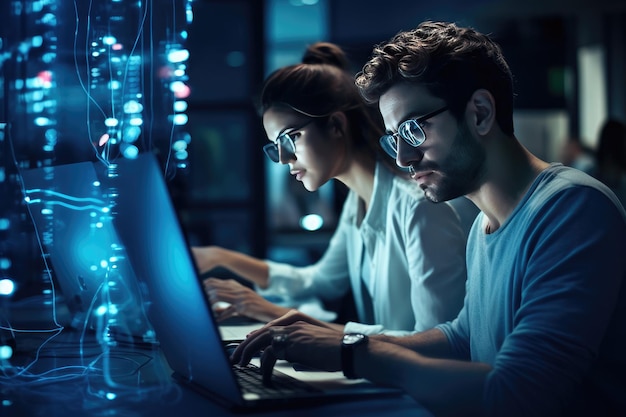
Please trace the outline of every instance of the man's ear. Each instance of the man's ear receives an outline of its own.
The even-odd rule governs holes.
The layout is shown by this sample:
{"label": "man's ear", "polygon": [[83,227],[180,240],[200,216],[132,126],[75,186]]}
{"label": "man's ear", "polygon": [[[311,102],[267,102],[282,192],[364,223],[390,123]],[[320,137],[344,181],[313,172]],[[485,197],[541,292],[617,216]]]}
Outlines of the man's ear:
{"label": "man's ear", "polygon": [[494,126],[496,122],[496,113],[495,100],[492,94],[488,90],[482,89],[477,89],[472,95],[468,103],[472,118],[471,122],[473,127],[478,134],[483,135],[487,134]]}
{"label": "man's ear", "polygon": [[348,120],[344,112],[336,112],[329,116],[329,120],[328,125],[332,133],[342,136],[348,131]]}

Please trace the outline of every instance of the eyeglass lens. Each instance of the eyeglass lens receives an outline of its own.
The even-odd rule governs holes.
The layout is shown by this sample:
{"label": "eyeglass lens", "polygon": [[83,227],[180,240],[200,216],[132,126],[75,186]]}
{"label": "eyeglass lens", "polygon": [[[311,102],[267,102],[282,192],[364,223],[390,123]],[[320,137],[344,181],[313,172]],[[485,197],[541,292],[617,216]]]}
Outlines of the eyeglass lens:
{"label": "eyeglass lens", "polygon": [[[283,159],[288,160],[295,156],[295,145],[288,133],[284,133],[279,135],[275,143],[270,143],[264,146],[263,149],[265,153],[273,162],[278,163],[280,162],[280,155],[283,154]],[[280,146],[280,152],[278,151]]]}
{"label": "eyeglass lens", "polygon": [[381,146],[386,153],[395,158],[397,154],[398,148],[397,137],[399,136],[411,146],[416,147],[422,144],[425,139],[425,134],[417,121],[412,119],[404,122],[400,125],[397,133],[382,136],[380,140]]}

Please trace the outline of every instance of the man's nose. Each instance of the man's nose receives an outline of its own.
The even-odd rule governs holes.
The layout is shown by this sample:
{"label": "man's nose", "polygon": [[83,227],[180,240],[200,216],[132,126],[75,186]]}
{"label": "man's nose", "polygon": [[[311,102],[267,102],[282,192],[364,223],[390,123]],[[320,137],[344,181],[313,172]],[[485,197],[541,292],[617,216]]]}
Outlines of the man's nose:
{"label": "man's nose", "polygon": [[414,147],[405,142],[404,140],[400,139],[398,142],[397,147],[396,164],[401,167],[406,168],[411,165],[422,160],[423,156],[423,152],[418,147]]}

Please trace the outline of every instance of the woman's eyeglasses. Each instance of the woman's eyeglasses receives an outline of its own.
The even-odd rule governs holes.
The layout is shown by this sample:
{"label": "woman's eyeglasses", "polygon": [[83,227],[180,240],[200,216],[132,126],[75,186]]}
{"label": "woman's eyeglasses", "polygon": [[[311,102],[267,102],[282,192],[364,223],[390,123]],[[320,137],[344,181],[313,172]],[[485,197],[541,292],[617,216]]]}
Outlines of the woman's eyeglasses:
{"label": "woman's eyeglasses", "polygon": [[280,156],[282,155],[284,160],[289,160],[295,158],[295,146],[294,139],[290,136],[302,129],[314,121],[316,119],[311,119],[297,128],[293,129],[289,132],[285,132],[279,135],[274,142],[263,146],[263,150],[270,160],[278,164],[281,160]]}

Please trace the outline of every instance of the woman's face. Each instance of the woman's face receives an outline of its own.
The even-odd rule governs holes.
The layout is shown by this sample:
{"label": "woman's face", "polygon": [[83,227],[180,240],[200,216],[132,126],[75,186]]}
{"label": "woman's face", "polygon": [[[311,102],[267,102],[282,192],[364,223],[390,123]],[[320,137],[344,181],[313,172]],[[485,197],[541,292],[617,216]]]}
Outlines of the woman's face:
{"label": "woman's face", "polygon": [[295,146],[295,153],[286,152],[279,146],[280,163],[289,165],[291,175],[295,176],[296,180],[300,181],[308,191],[315,191],[338,174],[341,159],[344,152],[340,141],[333,137],[328,129],[325,129],[323,124],[326,119],[318,123],[310,118],[294,111],[271,108],[263,114],[263,123],[269,141],[276,142],[280,135],[286,134],[292,139]]}

